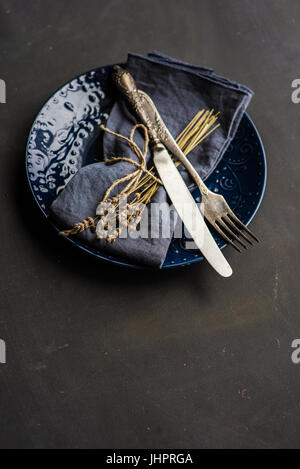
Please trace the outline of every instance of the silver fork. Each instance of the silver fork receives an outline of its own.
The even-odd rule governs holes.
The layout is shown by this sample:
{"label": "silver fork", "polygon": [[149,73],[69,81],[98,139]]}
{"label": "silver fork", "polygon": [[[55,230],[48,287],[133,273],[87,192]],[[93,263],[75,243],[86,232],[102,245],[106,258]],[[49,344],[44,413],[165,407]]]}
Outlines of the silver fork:
{"label": "silver fork", "polygon": [[[118,66],[115,66],[113,76],[114,80],[118,87],[126,97],[141,120],[147,127],[150,139],[154,144],[161,141],[167,148],[171,154],[181,162],[194,180],[200,190],[202,197],[201,210],[204,216],[218,233],[221,236],[238,251],[241,252],[240,248],[234,243],[234,240],[247,250],[247,245],[240,238],[240,237],[250,245],[253,245],[251,238],[257,242],[259,242],[258,238],[252,233],[248,227],[243,224],[230,208],[224,197],[209,190],[193,166],[177,144],[164,123],[155,105],[149,96],[144,92],[137,89],[134,79],[130,73]],[[246,236],[245,231],[250,237]]]}
{"label": "silver fork", "polygon": [[[252,239],[259,243],[259,239],[250,230],[247,226],[243,224],[230,208],[224,197],[209,190],[193,166],[179,147],[167,129],[165,127],[164,131],[167,132],[167,137],[164,142],[171,154],[174,154],[185,167],[197,185],[201,193],[202,199],[200,208],[203,215],[213,227],[221,237],[222,237],[239,252],[242,250],[233,242],[236,241],[246,250],[248,245],[253,245]],[[246,241],[249,244],[245,244],[240,238]],[[250,236],[246,236],[245,232],[249,235]],[[163,125],[161,121],[159,125]]]}

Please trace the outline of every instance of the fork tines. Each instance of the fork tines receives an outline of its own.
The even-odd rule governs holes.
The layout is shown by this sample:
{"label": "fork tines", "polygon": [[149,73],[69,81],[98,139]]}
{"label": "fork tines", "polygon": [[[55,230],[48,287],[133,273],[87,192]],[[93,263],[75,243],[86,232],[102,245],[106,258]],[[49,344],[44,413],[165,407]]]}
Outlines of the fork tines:
{"label": "fork tines", "polygon": [[[259,243],[259,239],[252,233],[248,227],[243,224],[235,214],[232,211],[217,219],[214,226],[217,232],[231,245],[239,252],[241,252],[240,248],[234,242],[234,240],[238,242],[243,248],[247,249],[248,245],[253,245],[252,239],[253,240]],[[248,243],[247,244],[240,239],[240,237]],[[246,236],[245,231],[250,237]]]}

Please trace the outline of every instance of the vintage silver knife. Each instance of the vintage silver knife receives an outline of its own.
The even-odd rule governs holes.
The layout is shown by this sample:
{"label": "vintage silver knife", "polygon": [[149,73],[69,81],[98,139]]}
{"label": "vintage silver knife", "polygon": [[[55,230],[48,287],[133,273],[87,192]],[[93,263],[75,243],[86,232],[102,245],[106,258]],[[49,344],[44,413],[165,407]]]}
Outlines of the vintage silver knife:
{"label": "vintage silver knife", "polygon": [[[154,155],[154,163],[157,170],[167,192],[177,212],[195,243],[203,255],[215,270],[224,277],[228,277],[232,275],[232,269],[219,248],[209,230],[197,205],[168,152],[165,146],[162,142],[170,135],[165,126],[160,124],[161,119],[157,111],[153,102],[147,94],[137,89],[135,82],[130,73],[116,65],[113,78],[120,89],[125,95],[142,121],[147,127],[152,143],[152,147]],[[187,159],[186,159],[191,168],[196,172]]]}

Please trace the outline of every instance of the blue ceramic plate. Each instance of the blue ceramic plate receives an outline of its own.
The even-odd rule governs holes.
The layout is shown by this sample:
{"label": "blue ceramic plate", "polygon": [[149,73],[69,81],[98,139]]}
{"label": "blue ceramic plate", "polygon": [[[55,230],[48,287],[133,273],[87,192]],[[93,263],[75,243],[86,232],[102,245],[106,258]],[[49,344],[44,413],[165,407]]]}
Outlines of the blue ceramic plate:
{"label": "blue ceramic plate", "polygon": [[[53,95],[40,111],[34,123],[29,136],[26,153],[26,166],[29,183],[35,199],[46,217],[52,202],[81,167],[97,161],[99,150],[100,124],[105,124],[114,101],[108,78],[112,67],[108,65],[86,73],[68,83]],[[236,214],[245,224],[249,224],[257,212],[263,197],[266,181],[266,161],[263,146],[258,133],[249,117],[244,115],[235,138],[216,169],[206,182],[210,189],[223,195]],[[185,248],[185,240],[174,239],[171,243],[163,268],[185,265],[202,260],[202,256]],[[76,238],[67,238],[80,248],[95,256],[108,261],[132,267],[141,267],[91,248]],[[219,247],[223,248],[227,245],[214,234]],[[201,199],[197,189],[193,194],[196,201]]]}

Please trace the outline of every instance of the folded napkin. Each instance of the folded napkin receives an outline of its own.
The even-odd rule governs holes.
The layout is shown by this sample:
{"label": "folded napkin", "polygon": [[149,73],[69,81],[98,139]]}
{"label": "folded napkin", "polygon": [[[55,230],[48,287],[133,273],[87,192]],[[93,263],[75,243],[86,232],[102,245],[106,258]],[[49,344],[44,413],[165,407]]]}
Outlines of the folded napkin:
{"label": "folded napkin", "polygon": [[[145,56],[129,53],[126,68],[133,76],[139,89],[143,90],[151,97],[173,137],[177,137],[200,109],[220,111],[220,127],[191,152],[188,157],[204,181],[216,167],[234,136],[244,112],[253,94],[250,89],[237,83],[216,75],[212,69],[192,65],[157,52],[153,52]],[[133,171],[133,166],[125,162],[119,162],[113,165],[104,164],[107,157],[124,155],[136,161],[136,155],[124,141],[105,133],[103,139],[103,162],[82,167],[56,199],[51,206],[50,215],[62,228],[72,227],[74,223],[95,215],[97,206],[102,199],[108,187],[116,180]],[[104,250],[114,256],[125,258],[133,263],[161,267],[165,259],[172,235],[172,229],[168,237],[158,237],[117,239],[116,243],[110,244],[103,239],[99,240],[89,229],[78,235],[87,244],[99,250]],[[129,136],[131,129],[138,121],[133,111],[119,94],[106,125],[111,130],[125,136]],[[151,214],[151,231],[160,234],[163,226],[158,204]],[[169,202],[164,188],[160,187],[151,201],[161,204]],[[181,164],[179,169],[188,186],[192,189],[194,184]],[[134,139],[141,149],[144,145],[144,139],[142,134],[136,131]],[[147,159],[148,167],[151,166],[152,153],[148,150]]]}

